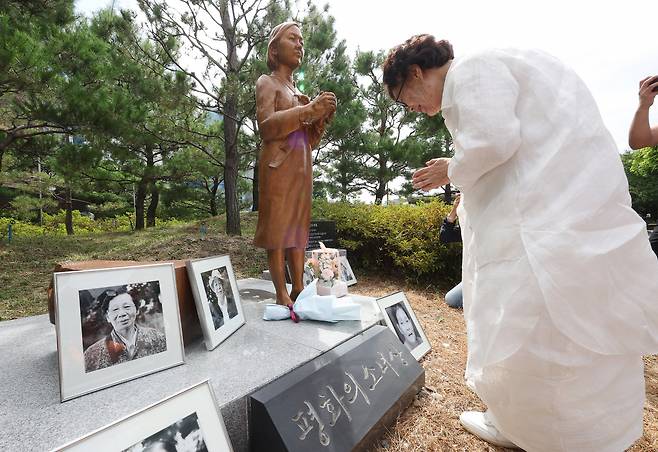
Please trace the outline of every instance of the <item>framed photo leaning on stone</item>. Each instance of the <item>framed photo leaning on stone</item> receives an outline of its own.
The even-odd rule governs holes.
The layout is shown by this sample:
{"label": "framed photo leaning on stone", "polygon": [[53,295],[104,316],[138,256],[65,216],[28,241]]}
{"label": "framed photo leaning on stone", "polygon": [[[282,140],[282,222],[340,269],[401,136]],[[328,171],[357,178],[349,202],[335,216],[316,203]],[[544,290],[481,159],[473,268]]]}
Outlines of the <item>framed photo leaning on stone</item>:
{"label": "framed photo leaning on stone", "polygon": [[62,402],[88,393],[184,363],[184,353],[173,263],[54,273],[55,306],[60,385],[60,397]]}
{"label": "framed photo leaning on stone", "polygon": [[232,446],[210,384],[206,380],[126,417],[57,449],[63,452],[91,451],[98,452],[135,452],[158,451],[232,452]]}
{"label": "framed photo leaning on stone", "polygon": [[408,300],[403,292],[399,292],[377,299],[377,303],[383,315],[386,324],[397,336],[400,340],[408,349],[414,357],[418,360],[431,350],[431,346]]}
{"label": "framed photo leaning on stone", "polygon": [[357,280],[355,276],[351,266],[348,260],[346,253],[342,252],[345,250],[339,250],[340,254],[339,255],[341,263],[341,275],[340,279],[346,282],[347,286],[351,286],[357,283]]}
{"label": "framed photo leaning on stone", "polygon": [[212,350],[225,340],[245,323],[245,318],[236,281],[229,256],[216,256],[207,258],[187,261],[188,277],[193,293],[207,349]]}

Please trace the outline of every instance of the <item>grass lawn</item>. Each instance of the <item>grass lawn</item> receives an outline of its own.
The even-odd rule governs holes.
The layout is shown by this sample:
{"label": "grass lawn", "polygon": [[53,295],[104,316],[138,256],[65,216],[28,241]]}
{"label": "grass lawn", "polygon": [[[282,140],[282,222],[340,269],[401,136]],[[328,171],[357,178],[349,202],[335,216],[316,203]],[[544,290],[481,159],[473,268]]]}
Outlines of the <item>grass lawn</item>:
{"label": "grass lawn", "polygon": [[[137,233],[125,233],[64,237],[47,236],[25,239],[18,236],[11,245],[0,244],[0,260],[2,264],[0,276],[0,321],[47,312],[46,292],[55,263],[71,260],[106,259],[131,260],[162,260],[196,258],[214,255],[229,254],[238,278],[257,276],[267,267],[266,253],[251,245],[256,218],[253,213],[242,216],[244,237],[227,237],[224,233],[224,220],[219,217],[207,221],[208,232],[204,239],[200,237],[198,223],[177,227],[148,229]],[[351,291],[377,297],[401,290],[405,292],[433,347],[421,362],[426,371],[426,387],[374,449],[373,452],[396,451],[422,452],[431,451],[502,451],[477,439],[462,429],[457,418],[463,410],[484,409],[482,402],[465,386],[463,378],[466,361],[466,335],[462,312],[446,306],[434,287],[409,286],[403,281],[371,275],[366,277],[355,268],[359,282]],[[658,359],[652,356],[645,358],[645,369],[647,396],[644,420],[644,436],[629,450],[633,452],[658,451]]]}

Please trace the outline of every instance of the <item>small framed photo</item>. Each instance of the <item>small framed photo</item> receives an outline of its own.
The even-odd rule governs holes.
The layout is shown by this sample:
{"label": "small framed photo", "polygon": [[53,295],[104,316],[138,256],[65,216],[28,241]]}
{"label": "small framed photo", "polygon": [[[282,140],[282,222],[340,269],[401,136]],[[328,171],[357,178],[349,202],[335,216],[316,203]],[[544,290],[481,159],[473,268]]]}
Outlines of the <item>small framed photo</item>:
{"label": "small framed photo", "polygon": [[245,318],[236,281],[229,256],[216,256],[207,258],[187,261],[187,270],[204,336],[207,350],[212,350],[225,340],[245,323]]}
{"label": "small framed photo", "polygon": [[341,270],[341,275],[340,279],[346,282],[347,286],[351,286],[357,283],[357,279],[356,278],[349,262],[347,258],[346,254],[340,254]]}
{"label": "small framed photo", "polygon": [[312,283],[316,278],[314,272],[313,268],[305,263],[304,267],[303,278],[303,286],[305,287]]}
{"label": "small framed photo", "polygon": [[397,336],[400,340],[409,350],[414,357],[418,360],[431,350],[431,346],[406,297],[403,292],[399,292],[377,299],[377,303],[384,317],[386,324]]}
{"label": "small framed photo", "polygon": [[220,410],[208,381],[204,381],[167,398],[57,449],[63,452],[93,451],[98,452],[145,452],[166,451],[189,452],[229,452],[233,451]]}
{"label": "small framed photo", "polygon": [[184,363],[184,353],[173,263],[54,273],[56,327],[60,377],[61,402],[107,387]]}
{"label": "small framed photo", "polygon": [[[315,278],[313,267],[308,264],[308,260],[312,257],[312,251],[305,251],[304,268],[303,275],[302,275],[304,287],[308,286]],[[287,284],[292,284],[292,273],[290,265],[286,260],[285,272],[286,280]]]}

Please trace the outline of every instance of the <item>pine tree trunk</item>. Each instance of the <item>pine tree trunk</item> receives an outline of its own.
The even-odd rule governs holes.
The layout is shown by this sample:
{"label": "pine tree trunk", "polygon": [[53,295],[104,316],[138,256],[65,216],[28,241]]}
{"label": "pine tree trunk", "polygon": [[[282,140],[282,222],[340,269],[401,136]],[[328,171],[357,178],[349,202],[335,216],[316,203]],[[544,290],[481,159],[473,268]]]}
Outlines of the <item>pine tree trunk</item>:
{"label": "pine tree trunk", "polygon": [[217,194],[220,183],[219,179],[217,177],[213,177],[213,184],[211,188],[209,193],[210,197],[210,210],[211,216],[218,216],[217,198]]}
{"label": "pine tree trunk", "polygon": [[378,179],[377,186],[375,194],[375,205],[381,205],[384,197],[386,194],[386,185],[387,183],[385,179],[386,169],[386,157],[380,154],[379,158]]}
{"label": "pine tree trunk", "polygon": [[380,181],[379,183],[375,194],[375,204],[377,205],[381,205],[383,201],[383,199],[385,195],[385,185],[382,185]]}
{"label": "pine tree trunk", "polygon": [[65,223],[67,235],[72,235],[74,234],[72,214],[72,195],[70,186],[67,186],[66,190],[65,201],[66,212],[65,219]]}
{"label": "pine tree trunk", "polygon": [[0,140],[0,172],[2,171],[3,167],[2,162],[3,164],[3,157],[5,152],[13,141],[14,141],[14,139],[13,135],[7,135],[4,139]]}
{"label": "pine tree trunk", "polygon": [[[237,137],[237,124],[225,117],[224,122],[226,150],[224,176],[225,200],[227,221],[226,226],[226,233],[230,235],[241,235],[240,215],[237,186],[238,176],[238,160]],[[231,108],[234,114],[237,108]]]}
{"label": "pine tree trunk", "polygon": [[450,183],[449,183],[444,186],[444,201],[447,205],[452,203],[452,188]]}
{"label": "pine tree trunk", "polygon": [[144,208],[147,191],[148,183],[143,179],[137,184],[137,190],[135,196],[135,230],[143,230],[145,226],[144,217]]}
{"label": "pine tree trunk", "polygon": [[224,175],[224,186],[226,213],[226,233],[230,235],[241,235],[240,214],[237,185],[239,168],[238,129],[237,119],[238,113],[238,90],[230,89],[231,83],[236,83],[239,70],[235,31],[228,9],[228,1],[221,1],[220,6],[221,23],[226,42],[227,68],[227,76],[229,88],[226,92],[223,123],[224,131],[225,156]]}
{"label": "pine tree trunk", "polygon": [[152,181],[149,188],[150,193],[151,197],[149,205],[147,210],[146,225],[148,227],[155,227],[156,223],[156,214],[159,201],[159,191],[155,182],[156,181]]}

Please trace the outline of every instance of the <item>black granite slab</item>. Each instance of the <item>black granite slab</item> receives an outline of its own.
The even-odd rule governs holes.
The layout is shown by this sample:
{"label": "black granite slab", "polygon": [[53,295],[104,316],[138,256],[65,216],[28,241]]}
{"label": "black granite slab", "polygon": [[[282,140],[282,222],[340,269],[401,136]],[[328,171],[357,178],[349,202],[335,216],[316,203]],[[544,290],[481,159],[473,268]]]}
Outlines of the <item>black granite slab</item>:
{"label": "black granite slab", "polygon": [[319,242],[323,242],[324,245],[329,248],[337,248],[338,246],[336,227],[336,223],[332,221],[325,221],[313,220],[310,225],[309,235],[309,239],[306,250],[312,250],[320,248]]}
{"label": "black granite slab", "polygon": [[425,371],[388,328],[376,325],[269,384],[251,395],[249,419],[250,450],[255,452],[302,451],[353,451],[366,450],[385,430],[408,405],[425,383]]}

